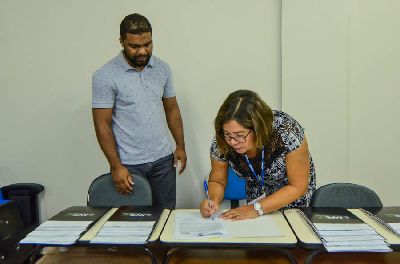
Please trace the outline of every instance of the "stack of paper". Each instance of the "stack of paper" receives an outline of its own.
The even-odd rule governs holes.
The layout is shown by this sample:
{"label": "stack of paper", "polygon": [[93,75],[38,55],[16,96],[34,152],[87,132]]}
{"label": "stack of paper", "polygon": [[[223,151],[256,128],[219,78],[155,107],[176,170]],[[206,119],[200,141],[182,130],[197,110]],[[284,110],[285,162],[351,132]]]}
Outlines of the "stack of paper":
{"label": "stack of paper", "polygon": [[97,244],[144,244],[147,240],[153,229],[155,221],[134,222],[118,221],[119,222],[106,222],[95,238],[90,241],[90,243]]}
{"label": "stack of paper", "polygon": [[33,231],[27,235],[28,236],[19,242],[22,244],[34,244],[57,245],[71,245],[88,229],[91,224],[97,220],[108,211],[108,208],[95,208],[83,206],[73,206],[61,212],[47,221],[43,223]]}
{"label": "stack of paper", "polygon": [[368,209],[364,211],[371,216],[371,217],[382,225],[386,227],[395,234],[400,236],[400,207],[385,207],[383,208],[368,208]]}
{"label": "stack of paper", "polygon": [[328,252],[387,252],[392,251],[388,246],[383,237],[378,234],[375,230],[344,208],[302,208],[301,211],[303,215],[320,238],[324,246]]}
{"label": "stack of paper", "polygon": [[118,209],[103,226],[90,243],[95,244],[144,244],[149,237],[157,220],[160,217],[162,210],[154,209],[147,207],[130,207],[126,206]]}

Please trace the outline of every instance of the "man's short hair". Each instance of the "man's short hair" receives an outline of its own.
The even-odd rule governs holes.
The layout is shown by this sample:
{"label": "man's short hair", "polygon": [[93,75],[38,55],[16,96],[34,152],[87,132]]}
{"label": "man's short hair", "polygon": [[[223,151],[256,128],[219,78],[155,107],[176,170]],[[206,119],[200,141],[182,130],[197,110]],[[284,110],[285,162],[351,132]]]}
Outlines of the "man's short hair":
{"label": "man's short hair", "polygon": [[121,39],[126,39],[126,35],[127,33],[134,34],[140,34],[149,32],[152,33],[152,28],[150,23],[147,18],[137,13],[135,13],[127,16],[121,21],[120,28],[120,35]]}

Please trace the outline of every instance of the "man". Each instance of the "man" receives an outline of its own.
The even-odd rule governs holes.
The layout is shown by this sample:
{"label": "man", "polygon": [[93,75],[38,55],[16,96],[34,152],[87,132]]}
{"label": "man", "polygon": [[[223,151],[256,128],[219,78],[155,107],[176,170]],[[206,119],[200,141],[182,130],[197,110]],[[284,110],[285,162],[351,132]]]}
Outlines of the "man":
{"label": "man", "polygon": [[[113,180],[117,191],[124,194],[132,193],[134,182],[134,174],[141,174],[149,180],[153,195],[153,205],[171,209],[175,208],[176,200],[176,165],[179,160],[181,164],[179,174],[183,172],[186,166],[186,155],[182,120],[176,98],[169,66],[162,60],[152,55],[153,46],[151,25],[145,16],[135,13],[125,17],[120,25],[120,43],[123,49],[117,56],[104,65],[93,74],[92,85],[93,92],[92,111],[96,133],[99,144],[109,163]],[[176,144],[175,152],[173,152],[166,123],[167,123]]]}

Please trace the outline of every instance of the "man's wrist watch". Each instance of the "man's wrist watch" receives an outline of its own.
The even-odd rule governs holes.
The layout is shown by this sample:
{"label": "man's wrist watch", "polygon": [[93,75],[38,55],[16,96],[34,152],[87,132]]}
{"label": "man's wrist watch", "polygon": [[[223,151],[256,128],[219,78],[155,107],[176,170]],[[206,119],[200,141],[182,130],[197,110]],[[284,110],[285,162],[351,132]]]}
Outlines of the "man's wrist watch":
{"label": "man's wrist watch", "polygon": [[264,213],[262,209],[262,207],[260,203],[256,202],[253,204],[254,209],[257,211],[257,212],[259,216],[263,215]]}

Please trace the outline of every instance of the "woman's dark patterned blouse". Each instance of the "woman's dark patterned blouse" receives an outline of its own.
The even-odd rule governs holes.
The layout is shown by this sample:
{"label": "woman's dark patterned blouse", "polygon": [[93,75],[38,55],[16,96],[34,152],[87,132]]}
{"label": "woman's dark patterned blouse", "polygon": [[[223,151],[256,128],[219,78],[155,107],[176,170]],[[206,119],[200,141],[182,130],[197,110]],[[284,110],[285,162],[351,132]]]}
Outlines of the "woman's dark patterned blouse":
{"label": "woman's dark patterned blouse", "polygon": [[[288,184],[288,180],[285,161],[285,155],[297,149],[304,140],[304,130],[298,122],[289,115],[281,111],[274,110],[273,131],[269,145],[264,146],[265,155],[264,170],[264,186],[266,196],[270,195]],[[228,162],[229,166],[236,172],[238,176],[246,180],[247,203],[262,195],[262,190],[260,187],[260,182],[256,180],[245,160],[244,155],[238,154],[234,150],[230,151],[225,155],[222,155],[217,147],[215,137],[211,143],[210,154],[212,159],[224,162]],[[309,154],[310,162],[310,167],[309,184],[307,192],[302,197],[283,208],[305,207],[309,206],[312,195],[316,188],[315,169],[311,154]],[[256,157],[249,159],[258,176],[261,172],[261,152]]]}

